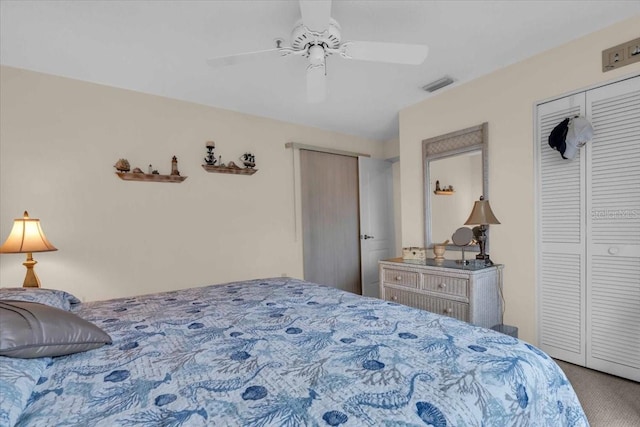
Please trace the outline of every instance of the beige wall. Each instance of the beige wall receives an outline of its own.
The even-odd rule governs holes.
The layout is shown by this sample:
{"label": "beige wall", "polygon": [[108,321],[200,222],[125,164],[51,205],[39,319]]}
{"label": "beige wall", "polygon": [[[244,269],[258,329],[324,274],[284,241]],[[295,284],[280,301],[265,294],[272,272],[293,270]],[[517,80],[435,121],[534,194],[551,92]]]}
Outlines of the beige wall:
{"label": "beige wall", "polygon": [[536,343],[536,294],[535,263],[533,122],[535,102],[640,72],[639,63],[605,73],[601,72],[601,51],[639,36],[640,17],[634,17],[621,23],[508,67],[463,85],[451,89],[400,112],[400,128],[402,239],[403,246],[422,246],[424,233],[421,140],[487,122],[489,126],[489,181],[491,206],[502,224],[491,229],[491,256],[494,261],[505,265],[504,290],[506,301],[505,323],[518,326],[521,338]]}
{"label": "beige wall", "polygon": [[[283,145],[291,141],[371,154],[383,158],[383,143],[209,107],[2,66],[0,74],[0,239],[7,238],[13,218],[20,217],[25,209],[41,220],[45,232],[59,252],[33,254],[38,263],[36,270],[44,287],[63,289],[88,300],[116,297],[243,279],[287,275],[302,278],[302,247],[295,217],[293,156]],[[144,170],[150,163],[162,173],[169,173],[171,156],[178,156],[180,173],[188,179],[180,184],[120,181],[114,173],[113,163],[122,156]],[[206,140],[214,140],[223,162],[234,161],[247,150],[256,154],[258,172],[252,176],[206,173],[202,167]],[[21,286],[24,277],[23,254],[3,254],[0,258],[0,286]]]}

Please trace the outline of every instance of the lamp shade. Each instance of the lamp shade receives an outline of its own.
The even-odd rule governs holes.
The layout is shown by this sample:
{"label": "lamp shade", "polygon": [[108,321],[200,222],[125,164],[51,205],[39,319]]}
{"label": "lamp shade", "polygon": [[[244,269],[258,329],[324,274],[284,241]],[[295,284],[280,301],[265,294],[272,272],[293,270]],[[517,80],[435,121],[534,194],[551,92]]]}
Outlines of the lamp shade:
{"label": "lamp shade", "polygon": [[23,218],[15,219],[13,227],[7,239],[0,248],[0,253],[27,253],[53,251],[58,250],[48,240],[42,230],[39,219],[29,218],[27,210]]}
{"label": "lamp shade", "polygon": [[500,224],[500,223],[492,211],[488,200],[486,200],[481,196],[479,201],[475,201],[473,209],[469,217],[465,223],[465,225],[471,225],[476,224],[481,225],[496,224]]}

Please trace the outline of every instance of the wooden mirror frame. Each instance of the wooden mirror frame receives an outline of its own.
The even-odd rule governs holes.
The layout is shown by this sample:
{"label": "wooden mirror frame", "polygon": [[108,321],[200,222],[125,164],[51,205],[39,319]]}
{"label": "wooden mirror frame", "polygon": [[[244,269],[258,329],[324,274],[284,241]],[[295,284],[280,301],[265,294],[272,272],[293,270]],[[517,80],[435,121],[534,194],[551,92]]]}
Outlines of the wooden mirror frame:
{"label": "wooden mirror frame", "polygon": [[[431,216],[431,200],[432,194],[430,182],[430,161],[452,157],[460,154],[480,150],[482,159],[482,188],[484,198],[489,201],[488,168],[488,122],[482,124],[428,139],[422,140],[423,152],[424,188],[424,218],[425,232],[424,241],[427,248],[433,248]],[[457,245],[447,244],[446,250],[462,250]],[[470,251],[479,251],[479,247],[476,245],[466,247]],[[469,214],[474,206],[469,205]],[[485,247],[486,252],[490,250]]]}

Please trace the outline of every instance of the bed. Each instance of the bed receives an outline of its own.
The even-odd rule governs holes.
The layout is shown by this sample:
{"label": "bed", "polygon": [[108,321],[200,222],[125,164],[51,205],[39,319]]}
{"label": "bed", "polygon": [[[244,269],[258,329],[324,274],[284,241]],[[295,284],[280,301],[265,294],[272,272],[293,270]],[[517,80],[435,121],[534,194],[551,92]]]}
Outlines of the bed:
{"label": "bed", "polygon": [[81,303],[71,295],[57,291],[63,309],[97,326],[111,337],[111,343],[86,351],[58,357],[20,358],[1,356],[0,386],[3,391],[0,425],[35,426],[486,426],[588,426],[587,419],[567,378],[550,357],[524,341],[440,315],[373,298],[362,297],[324,286],[287,277],[239,282],[105,301]]}

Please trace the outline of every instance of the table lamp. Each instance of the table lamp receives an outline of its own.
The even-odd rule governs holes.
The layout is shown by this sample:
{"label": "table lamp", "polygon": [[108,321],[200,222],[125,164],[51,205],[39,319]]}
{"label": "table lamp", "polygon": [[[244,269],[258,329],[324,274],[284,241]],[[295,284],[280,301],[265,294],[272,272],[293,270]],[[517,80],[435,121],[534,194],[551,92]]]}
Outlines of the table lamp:
{"label": "table lamp", "polygon": [[0,248],[0,253],[27,253],[27,259],[23,264],[28,270],[22,287],[40,287],[40,282],[33,268],[38,261],[33,260],[32,252],[44,252],[57,250],[47,239],[42,230],[39,219],[31,218],[30,219],[26,210],[23,218],[15,219],[13,227],[7,239]]}
{"label": "table lamp", "polygon": [[475,258],[483,260],[488,264],[493,264],[489,257],[489,254],[485,254],[485,248],[487,237],[486,235],[487,225],[494,224],[500,224],[500,223],[493,213],[489,204],[488,200],[484,200],[484,196],[481,196],[479,201],[475,201],[471,214],[465,223],[465,225],[479,225],[479,234],[478,241],[480,249],[480,253]]}

